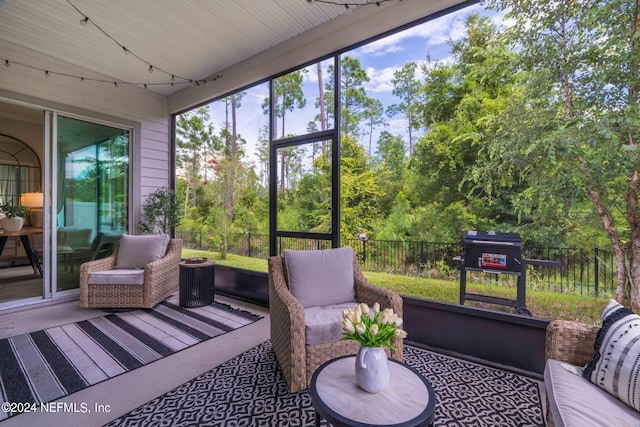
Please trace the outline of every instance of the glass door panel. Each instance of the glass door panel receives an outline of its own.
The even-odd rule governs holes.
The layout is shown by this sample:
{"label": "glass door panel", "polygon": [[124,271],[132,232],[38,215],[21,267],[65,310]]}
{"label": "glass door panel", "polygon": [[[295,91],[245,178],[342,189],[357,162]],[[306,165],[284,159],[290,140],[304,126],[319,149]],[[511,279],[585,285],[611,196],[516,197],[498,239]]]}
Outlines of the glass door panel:
{"label": "glass door panel", "polygon": [[332,233],[332,224],[331,205],[332,201],[331,152],[331,141],[321,141],[293,146],[277,148],[277,182],[278,186],[277,199],[277,230],[308,233]]}
{"label": "glass door panel", "polygon": [[112,253],[120,236],[128,231],[129,219],[129,156],[130,134],[129,130],[62,116],[57,117],[57,202],[55,211],[57,267],[57,291],[79,288],[79,267],[83,262],[106,257]]}

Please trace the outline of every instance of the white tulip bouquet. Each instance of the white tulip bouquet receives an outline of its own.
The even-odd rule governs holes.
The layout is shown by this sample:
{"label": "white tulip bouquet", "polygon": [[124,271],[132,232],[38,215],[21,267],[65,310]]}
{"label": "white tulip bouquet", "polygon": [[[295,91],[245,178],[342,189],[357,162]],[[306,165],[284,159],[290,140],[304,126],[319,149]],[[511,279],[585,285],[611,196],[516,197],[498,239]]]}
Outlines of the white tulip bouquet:
{"label": "white tulip bouquet", "polygon": [[400,328],[403,322],[402,319],[395,314],[391,308],[386,308],[380,312],[380,304],[376,302],[373,307],[373,316],[367,304],[363,303],[358,304],[352,309],[343,309],[343,340],[354,340],[360,342],[363,346],[376,347],[386,346],[395,352],[395,349],[390,343],[391,338],[406,338],[407,332]]}

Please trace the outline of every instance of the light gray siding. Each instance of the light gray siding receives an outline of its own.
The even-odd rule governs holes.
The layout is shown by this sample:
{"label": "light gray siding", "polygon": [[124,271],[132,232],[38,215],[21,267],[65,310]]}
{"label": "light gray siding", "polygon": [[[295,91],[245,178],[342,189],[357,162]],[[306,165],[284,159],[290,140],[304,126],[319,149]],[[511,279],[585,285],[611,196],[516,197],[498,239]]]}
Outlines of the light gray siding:
{"label": "light gray siding", "polygon": [[[133,174],[134,217],[132,223],[137,223],[139,212],[138,208],[146,196],[159,187],[169,187],[171,166],[170,161],[170,117],[168,113],[166,97],[138,87],[121,85],[116,88],[113,84],[86,81],[54,75],[46,78],[43,72],[14,65],[8,68],[0,66],[0,98],[19,101],[39,107],[49,108],[62,113],[76,114],[90,118],[104,120],[134,128],[133,151],[134,155]],[[105,78],[100,75],[37,53],[21,47],[0,41],[0,51],[13,61],[57,72],[94,78]]]}

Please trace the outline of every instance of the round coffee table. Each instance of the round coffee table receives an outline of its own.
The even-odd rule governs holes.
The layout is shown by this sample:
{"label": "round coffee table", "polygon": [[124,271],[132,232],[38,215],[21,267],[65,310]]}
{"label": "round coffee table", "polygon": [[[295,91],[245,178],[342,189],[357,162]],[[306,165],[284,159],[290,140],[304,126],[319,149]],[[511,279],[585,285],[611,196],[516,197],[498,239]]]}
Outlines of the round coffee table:
{"label": "round coffee table", "polygon": [[387,388],[380,393],[374,394],[364,391],[357,385],[355,377],[355,355],[350,355],[330,360],[319,367],[312,377],[310,388],[311,399],[316,412],[315,425],[319,427],[322,417],[333,426],[429,426],[433,424],[435,416],[435,393],[430,383],[412,367],[389,358],[390,382]]}

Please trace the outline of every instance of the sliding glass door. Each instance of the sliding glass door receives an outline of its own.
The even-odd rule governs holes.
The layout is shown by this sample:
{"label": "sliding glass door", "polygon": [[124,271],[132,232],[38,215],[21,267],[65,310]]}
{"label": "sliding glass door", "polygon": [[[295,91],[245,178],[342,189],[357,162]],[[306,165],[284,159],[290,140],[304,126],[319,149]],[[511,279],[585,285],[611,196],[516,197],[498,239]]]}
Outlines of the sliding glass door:
{"label": "sliding glass door", "polygon": [[83,262],[106,257],[112,253],[120,236],[129,230],[129,170],[130,130],[58,115],[56,121],[55,163],[52,169],[54,173],[55,191],[51,198],[55,200],[54,210],[56,267],[56,292],[76,289],[79,285],[79,267]]}

